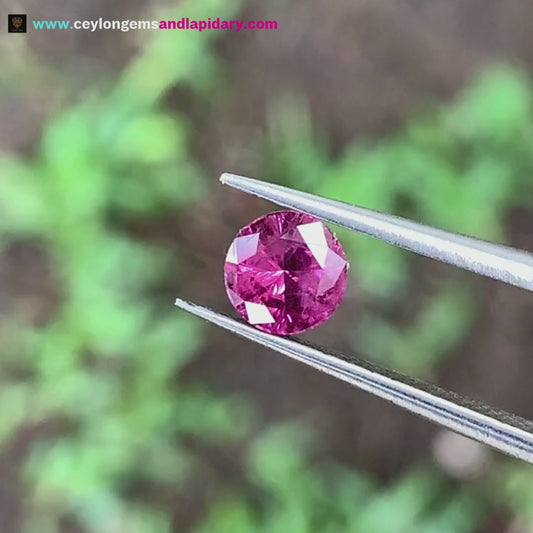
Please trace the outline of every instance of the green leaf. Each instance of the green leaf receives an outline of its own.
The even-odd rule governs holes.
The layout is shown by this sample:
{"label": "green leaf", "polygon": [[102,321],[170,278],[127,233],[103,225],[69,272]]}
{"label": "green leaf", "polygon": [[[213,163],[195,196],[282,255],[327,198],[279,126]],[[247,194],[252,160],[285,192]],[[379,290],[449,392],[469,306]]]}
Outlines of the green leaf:
{"label": "green leaf", "polygon": [[32,167],[13,157],[2,155],[0,159],[0,165],[2,169],[2,174],[0,178],[0,230],[12,236],[26,236],[41,235],[46,231],[49,215],[49,208],[43,195],[43,190],[40,182],[41,178],[41,169],[36,166]]}
{"label": "green leaf", "polygon": [[167,115],[152,113],[132,117],[118,133],[112,149],[115,157],[120,160],[142,164],[152,164],[167,161],[183,155],[185,151],[186,141],[184,127],[180,122]]}
{"label": "green leaf", "polygon": [[477,137],[499,141],[512,141],[515,136],[520,134],[523,127],[528,124],[531,119],[531,93],[528,81],[522,72],[507,66],[502,66],[487,71],[480,76],[473,86],[469,87],[456,106],[455,111],[450,115],[452,129],[467,137]]}

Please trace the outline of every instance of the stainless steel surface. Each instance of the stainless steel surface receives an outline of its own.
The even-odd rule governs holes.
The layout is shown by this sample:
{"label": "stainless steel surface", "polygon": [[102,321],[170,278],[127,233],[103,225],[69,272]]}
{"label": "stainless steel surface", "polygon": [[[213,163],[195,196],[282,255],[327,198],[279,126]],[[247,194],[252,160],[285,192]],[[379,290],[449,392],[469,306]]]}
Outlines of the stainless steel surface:
{"label": "stainless steel surface", "polygon": [[[533,464],[533,422],[465,398],[435,386],[352,357],[332,353],[290,338],[271,335],[204,307],[177,299],[175,305],[235,333],[385,399],[433,422]],[[302,211],[334,224],[370,235],[386,242],[415,252],[528,290],[533,291],[533,254],[451,233],[404,219],[249,178],[224,173],[220,178],[223,183],[286,207]]]}
{"label": "stainless steel surface", "polygon": [[177,298],[175,305],[204,319],[237,334],[360,388],[406,409],[442,426],[493,447],[503,452],[533,464],[533,423],[510,414],[467,399],[429,384],[379,367],[367,362],[350,357],[330,353],[321,348],[314,347],[286,337],[275,336],[258,330],[246,324],[215,312],[209,309]]}
{"label": "stainless steel surface", "polygon": [[221,182],[232,187],[268,200],[282,206],[302,211],[337,225],[376,237],[381,240],[431,258],[463,268],[482,275],[490,277],[533,292],[533,254],[507,247],[490,243],[473,238],[451,233],[401,218],[302,192],[274,184],[232,174],[226,173],[220,177]]}

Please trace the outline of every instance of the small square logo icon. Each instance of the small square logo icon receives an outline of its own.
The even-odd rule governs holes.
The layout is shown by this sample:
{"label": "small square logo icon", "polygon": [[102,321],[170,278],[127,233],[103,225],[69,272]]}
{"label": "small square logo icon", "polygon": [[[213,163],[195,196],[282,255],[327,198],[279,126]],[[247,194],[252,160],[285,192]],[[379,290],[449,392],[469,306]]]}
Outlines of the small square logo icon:
{"label": "small square logo icon", "polygon": [[27,33],[27,14],[8,14],[8,33]]}

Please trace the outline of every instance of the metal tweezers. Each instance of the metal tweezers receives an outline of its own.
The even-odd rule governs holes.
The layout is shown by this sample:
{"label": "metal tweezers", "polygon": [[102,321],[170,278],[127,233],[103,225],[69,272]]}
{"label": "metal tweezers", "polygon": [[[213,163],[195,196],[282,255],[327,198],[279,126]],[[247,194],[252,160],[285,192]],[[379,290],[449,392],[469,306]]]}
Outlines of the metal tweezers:
{"label": "metal tweezers", "polygon": [[[175,305],[221,327],[351,384],[419,415],[441,426],[533,464],[533,422],[469,399],[420,380],[383,368],[355,357],[335,353],[298,340],[266,333],[237,320],[196,304],[177,299]],[[526,290],[533,291],[533,257],[530,253],[429,227],[412,221],[250,178],[226,173],[219,178],[222,183],[288,208],[304,212],[336,225],[366,234],[410,251],[490,277]]]}

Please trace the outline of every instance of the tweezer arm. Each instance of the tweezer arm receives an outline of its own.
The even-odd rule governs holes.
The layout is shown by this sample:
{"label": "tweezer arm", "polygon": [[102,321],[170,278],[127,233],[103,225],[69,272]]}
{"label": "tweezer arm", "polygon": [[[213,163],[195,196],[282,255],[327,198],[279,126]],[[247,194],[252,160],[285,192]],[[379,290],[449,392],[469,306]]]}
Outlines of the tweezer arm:
{"label": "tweezer arm", "polygon": [[275,336],[256,329],[246,324],[198,305],[177,299],[175,305],[223,328],[278,352],[391,402],[442,426],[493,447],[503,452],[533,464],[533,422],[464,398],[455,394],[437,387],[379,367],[367,362],[351,357],[340,356],[286,337]]}
{"label": "tweezer arm", "polygon": [[294,190],[281,186],[232,174],[224,173],[220,179],[222,183],[286,207],[302,211],[337,225],[366,234],[410,251],[490,277],[533,292],[533,255],[526,252],[433,228],[405,219]]}

